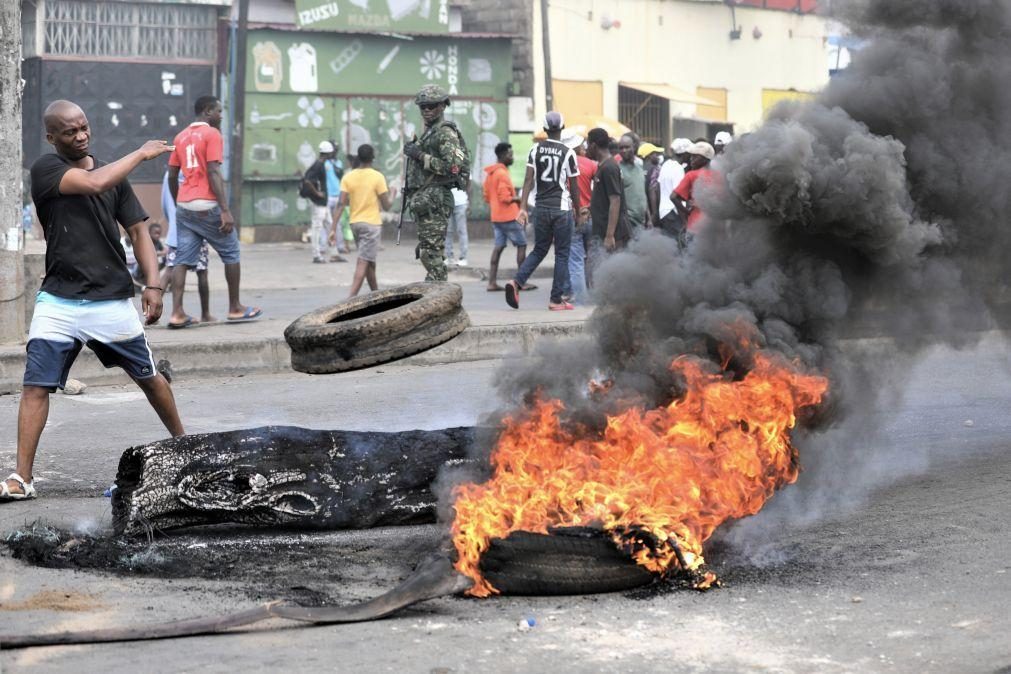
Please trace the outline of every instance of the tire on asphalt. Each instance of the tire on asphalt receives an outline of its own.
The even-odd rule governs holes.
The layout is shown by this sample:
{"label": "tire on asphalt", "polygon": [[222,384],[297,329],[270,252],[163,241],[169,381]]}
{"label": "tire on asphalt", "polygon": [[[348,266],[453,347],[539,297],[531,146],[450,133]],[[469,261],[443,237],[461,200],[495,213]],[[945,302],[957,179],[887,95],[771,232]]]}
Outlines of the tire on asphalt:
{"label": "tire on asphalt", "polygon": [[408,285],[380,290],[307,313],[290,324],[283,333],[291,351],[291,362],[293,370],[313,374],[327,374],[363,368],[403,358],[437,346],[453,338],[469,326],[469,318],[461,305],[462,291],[458,285],[444,283],[414,283]]}
{"label": "tire on asphalt", "polygon": [[605,535],[584,535],[567,533],[564,528],[547,535],[520,531],[511,533],[506,539],[494,539],[481,558],[480,567],[485,578],[504,595],[576,595],[623,591],[647,585],[655,579],[654,574],[638,564],[622,551]]}

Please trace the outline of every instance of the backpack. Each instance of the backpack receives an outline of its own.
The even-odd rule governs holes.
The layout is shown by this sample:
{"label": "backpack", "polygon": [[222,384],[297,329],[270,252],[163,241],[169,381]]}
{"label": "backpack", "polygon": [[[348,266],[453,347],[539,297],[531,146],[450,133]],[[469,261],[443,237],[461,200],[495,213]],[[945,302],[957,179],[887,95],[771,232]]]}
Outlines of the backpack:
{"label": "backpack", "polygon": [[[307,184],[313,182],[309,177],[310,173],[319,165],[322,169],[322,162],[318,159],[314,164],[309,167],[304,174],[299,186],[299,196],[314,202],[318,197],[308,189]],[[318,180],[313,184],[322,194],[326,195],[327,191],[325,182],[321,184]],[[325,172],[324,179],[325,180]]]}
{"label": "backpack", "polygon": [[443,120],[440,125],[452,129],[458,137],[463,154],[463,159],[458,163],[453,165],[457,171],[455,174],[455,184],[451,185],[468,192],[471,179],[470,172],[471,156],[461,132],[454,122],[447,120]]}

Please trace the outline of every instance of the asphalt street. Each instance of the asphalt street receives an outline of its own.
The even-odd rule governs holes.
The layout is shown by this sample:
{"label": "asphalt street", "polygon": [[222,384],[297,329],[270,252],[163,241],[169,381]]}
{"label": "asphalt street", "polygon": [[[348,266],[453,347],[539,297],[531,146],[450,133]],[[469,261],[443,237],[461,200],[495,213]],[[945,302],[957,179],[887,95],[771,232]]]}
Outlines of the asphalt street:
{"label": "asphalt street", "polygon": [[[1002,343],[990,338],[971,351],[934,350],[910,374],[908,395],[877,411],[893,456],[910,455],[911,461],[881,464],[874,492],[862,504],[777,533],[768,540],[781,554],[761,562],[730,544],[716,545],[707,558],[726,586],[715,591],[543,598],[443,599],[420,604],[391,619],[372,623],[302,630],[271,622],[253,633],[148,643],[49,648],[0,654],[3,671],[206,672],[278,669],[399,672],[530,671],[847,672],[995,672],[1011,666],[1010,630],[1011,421],[1006,409],[1011,393],[1011,355]],[[176,549],[235,548],[236,575],[198,565],[185,577],[34,568],[0,553],[0,633],[124,625],[211,614],[249,607],[272,596],[311,596],[338,603],[358,601],[388,589],[441,541],[443,528],[430,526],[319,534],[197,529],[172,536]],[[237,377],[178,383],[176,391],[186,429],[194,433],[282,423],[322,428],[395,430],[473,424],[502,405],[493,388],[497,363],[488,361],[431,367],[386,366],[358,373],[319,378],[293,374]],[[111,482],[121,450],[165,435],[140,393],[128,387],[91,388],[80,397],[55,396],[39,457],[37,503],[0,506],[0,533],[40,518],[65,527],[107,527],[109,502],[99,494]],[[13,460],[17,396],[2,396],[0,406],[0,464]],[[263,581],[251,584],[247,573],[262,568]],[[536,621],[530,630],[518,627],[525,617]]]}

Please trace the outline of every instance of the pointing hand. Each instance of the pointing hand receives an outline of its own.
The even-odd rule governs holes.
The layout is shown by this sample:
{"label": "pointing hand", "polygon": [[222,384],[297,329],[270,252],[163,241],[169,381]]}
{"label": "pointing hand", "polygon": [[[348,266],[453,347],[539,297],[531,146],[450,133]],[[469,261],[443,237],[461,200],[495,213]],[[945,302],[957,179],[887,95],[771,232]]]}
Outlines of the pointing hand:
{"label": "pointing hand", "polygon": [[174,150],[174,146],[170,145],[164,140],[148,140],[140,149],[146,161],[157,157],[163,154]]}

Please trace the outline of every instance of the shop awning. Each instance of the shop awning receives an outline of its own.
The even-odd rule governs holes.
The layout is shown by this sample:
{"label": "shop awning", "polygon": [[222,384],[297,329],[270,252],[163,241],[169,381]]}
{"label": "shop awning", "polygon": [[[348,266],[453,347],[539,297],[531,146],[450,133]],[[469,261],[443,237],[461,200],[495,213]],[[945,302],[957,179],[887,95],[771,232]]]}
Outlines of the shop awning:
{"label": "shop awning", "polygon": [[620,122],[609,117],[593,115],[595,116],[565,116],[566,131],[577,133],[585,138],[589,130],[598,127],[605,129],[612,138],[617,138],[626,133],[630,132],[629,128]]}
{"label": "shop awning", "polygon": [[657,83],[637,83],[621,81],[619,85],[637,90],[650,95],[678,102],[719,107],[719,103],[706,98],[680,89],[669,84]]}

